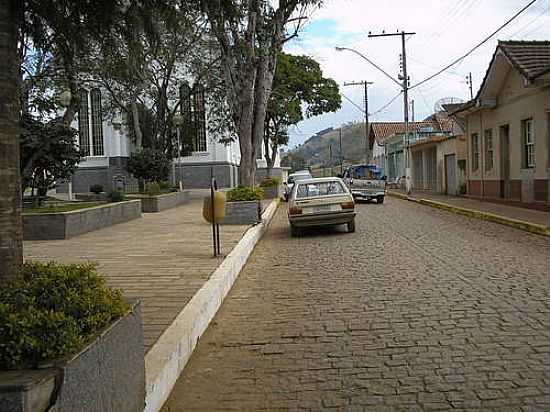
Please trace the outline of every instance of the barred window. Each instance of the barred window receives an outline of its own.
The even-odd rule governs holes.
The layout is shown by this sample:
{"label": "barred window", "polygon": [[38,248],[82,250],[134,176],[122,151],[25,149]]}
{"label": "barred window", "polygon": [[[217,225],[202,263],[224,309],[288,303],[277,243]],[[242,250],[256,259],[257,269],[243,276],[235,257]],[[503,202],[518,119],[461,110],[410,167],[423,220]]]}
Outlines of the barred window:
{"label": "barred window", "polygon": [[493,140],[492,129],[488,129],[486,130],[485,131],[485,170],[488,171],[492,170],[494,165],[494,155]]}
{"label": "barred window", "polygon": [[79,141],[79,149],[82,156],[90,156],[89,131],[89,119],[88,96],[89,94],[87,90],[81,89],[79,92],[80,99],[78,117]]}
{"label": "barred window", "polygon": [[472,169],[473,171],[477,171],[479,169],[480,159],[479,136],[477,133],[474,133],[473,135],[472,133]]}
{"label": "barred window", "polygon": [[205,94],[203,85],[198,85],[195,87],[194,98],[194,110],[195,118],[196,138],[196,142],[195,146],[197,151],[207,151],[206,136],[206,121],[205,98]]}
{"label": "barred window", "polygon": [[92,156],[100,156],[104,155],[103,132],[102,122],[101,103],[101,90],[97,89],[92,89],[91,94],[92,122]]}
{"label": "barred window", "polygon": [[524,165],[524,168],[535,168],[535,140],[533,126],[533,119],[527,119],[522,121],[522,129],[524,149],[524,157],[523,161]]}

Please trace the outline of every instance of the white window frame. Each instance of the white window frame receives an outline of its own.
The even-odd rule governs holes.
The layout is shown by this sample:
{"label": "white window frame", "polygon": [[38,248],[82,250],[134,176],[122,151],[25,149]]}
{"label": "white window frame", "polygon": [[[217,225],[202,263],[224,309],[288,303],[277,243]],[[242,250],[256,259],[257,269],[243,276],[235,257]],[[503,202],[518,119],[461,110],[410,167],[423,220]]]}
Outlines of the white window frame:
{"label": "white window frame", "polygon": [[535,144],[534,125],[533,118],[522,120],[522,125],[524,152],[524,164],[525,168],[529,169],[535,167]]}
{"label": "white window frame", "polygon": [[479,170],[480,166],[480,145],[479,134],[474,132],[471,136],[472,146],[472,171],[475,172]]}
{"label": "white window frame", "polygon": [[485,145],[485,170],[488,171],[492,170],[494,166],[494,156],[493,137],[493,133],[492,129],[487,129],[484,131]]}
{"label": "white window frame", "polygon": [[[86,97],[86,105],[84,106],[80,103],[78,116],[79,122],[78,126],[79,134],[78,142],[80,147],[82,141],[80,135],[83,126],[86,128],[87,151],[84,152],[83,156],[90,158],[95,157],[100,158],[105,157],[105,142],[103,133],[102,108],[102,95],[100,89],[95,88],[93,89],[80,89],[79,93],[81,98],[84,94]],[[92,93],[96,93],[99,92],[99,112],[92,106]],[[86,112],[84,116],[79,112],[85,108]],[[96,146],[101,148],[100,153],[97,153]],[[99,141],[100,144],[94,145],[95,141]]]}

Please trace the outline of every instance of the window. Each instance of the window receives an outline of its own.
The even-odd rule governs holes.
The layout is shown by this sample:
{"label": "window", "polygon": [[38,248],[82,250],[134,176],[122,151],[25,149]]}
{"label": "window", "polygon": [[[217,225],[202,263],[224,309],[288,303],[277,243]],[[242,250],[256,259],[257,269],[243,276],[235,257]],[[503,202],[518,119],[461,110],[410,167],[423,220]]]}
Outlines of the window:
{"label": "window", "polygon": [[90,147],[89,140],[90,136],[89,131],[89,119],[88,96],[89,94],[87,90],[83,89],[79,90],[80,100],[78,116],[79,140],[79,149],[82,156],[90,156]]}
{"label": "window", "polygon": [[479,136],[477,133],[474,133],[473,135],[472,133],[472,169],[473,171],[477,171],[479,169],[480,159]]}
{"label": "window", "polygon": [[494,157],[493,138],[492,129],[488,129],[484,131],[485,137],[485,170],[488,171],[492,170],[494,165]]}
{"label": "window", "polygon": [[336,181],[332,181],[330,182],[326,182],[303,184],[299,184],[297,190],[297,199],[304,198],[322,196],[342,194],[346,192],[340,182]]}
{"label": "window", "polygon": [[101,91],[98,89],[92,89],[91,94],[92,122],[92,156],[103,156],[104,154],[103,135],[101,105]]}
{"label": "window", "polygon": [[205,94],[203,85],[197,85],[194,95],[194,111],[195,115],[196,135],[196,147],[198,151],[207,151],[206,142],[206,121],[205,98]]}
{"label": "window", "polygon": [[207,151],[206,136],[206,121],[205,98],[204,88],[200,85],[196,85],[194,90],[185,82],[180,88],[181,113],[184,120],[181,130],[183,150],[183,153],[188,155],[196,151]]}
{"label": "window", "polygon": [[534,168],[535,164],[535,141],[533,125],[533,119],[527,119],[522,121],[522,130],[524,149],[524,168]]}

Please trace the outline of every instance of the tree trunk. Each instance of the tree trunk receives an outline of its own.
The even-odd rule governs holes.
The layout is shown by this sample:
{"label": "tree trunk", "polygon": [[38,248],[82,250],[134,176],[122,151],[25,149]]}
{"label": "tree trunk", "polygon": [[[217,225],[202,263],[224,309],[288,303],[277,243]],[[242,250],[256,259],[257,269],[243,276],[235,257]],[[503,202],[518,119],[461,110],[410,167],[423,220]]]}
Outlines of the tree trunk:
{"label": "tree trunk", "polygon": [[19,15],[18,10],[19,0],[0,0],[0,284],[5,283],[18,277],[23,260],[22,237],[22,222],[21,211],[22,203],[20,179],[19,127],[20,111],[19,85],[20,81],[20,63],[18,55],[18,25]]}
{"label": "tree trunk", "polygon": [[137,150],[141,149],[143,142],[143,135],[141,129],[139,117],[139,113],[136,101],[132,101],[131,106],[132,123],[134,131],[136,141],[135,142]]}

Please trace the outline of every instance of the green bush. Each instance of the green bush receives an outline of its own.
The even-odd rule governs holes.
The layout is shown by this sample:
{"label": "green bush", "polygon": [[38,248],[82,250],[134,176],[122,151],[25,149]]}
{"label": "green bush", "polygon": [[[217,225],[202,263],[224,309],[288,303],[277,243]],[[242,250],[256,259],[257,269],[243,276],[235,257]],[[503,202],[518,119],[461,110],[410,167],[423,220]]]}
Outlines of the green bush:
{"label": "green bush", "polygon": [[90,191],[91,193],[100,194],[104,189],[102,185],[98,184],[93,184],[95,185],[90,186]]}
{"label": "green bush", "polygon": [[280,180],[276,178],[272,177],[267,177],[263,179],[260,184],[260,187],[265,188],[274,187],[278,187],[280,184]]}
{"label": "green bush", "polygon": [[132,154],[128,160],[127,169],[135,178],[150,182],[155,181],[162,181],[167,179],[169,175],[172,160],[166,154],[161,151],[149,148],[145,148],[138,152]]}
{"label": "green bush", "polygon": [[155,182],[150,182],[145,184],[145,193],[150,196],[152,196],[157,195],[161,193],[161,187],[159,183]]}
{"label": "green bush", "polygon": [[254,188],[239,186],[232,189],[227,192],[227,201],[232,202],[243,201],[247,201],[262,200],[264,192],[262,188]]}
{"label": "green bush", "polygon": [[166,181],[162,181],[158,182],[158,183],[160,191],[165,192],[171,191],[172,185],[170,182]]}
{"label": "green bush", "polygon": [[61,357],[77,353],[100,332],[128,311],[119,291],[108,288],[104,280],[99,276],[93,264],[83,264],[63,265],[53,262],[48,263],[26,263],[22,269],[22,279],[13,282],[0,289],[0,369],[15,369],[35,367],[42,363]]}
{"label": "green bush", "polygon": [[118,191],[114,190],[116,191],[111,191],[108,196],[110,202],[121,202],[125,200],[125,196],[124,192]]}

